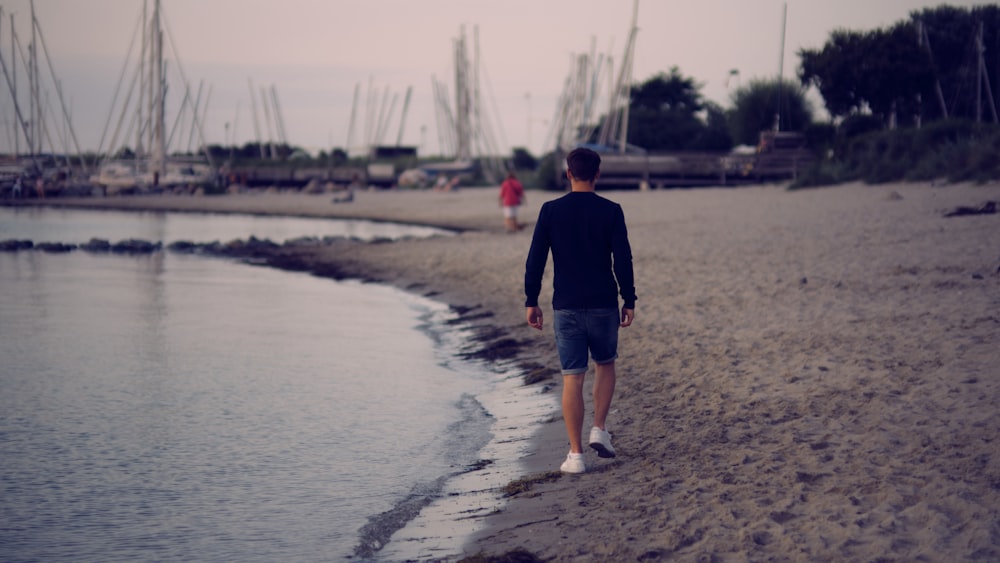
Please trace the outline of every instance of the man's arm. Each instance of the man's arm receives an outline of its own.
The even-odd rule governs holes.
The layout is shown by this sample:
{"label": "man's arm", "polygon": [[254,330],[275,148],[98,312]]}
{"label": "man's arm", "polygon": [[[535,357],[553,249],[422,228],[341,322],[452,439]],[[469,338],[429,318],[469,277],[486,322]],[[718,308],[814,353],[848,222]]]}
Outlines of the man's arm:
{"label": "man's arm", "polygon": [[[623,310],[632,310],[634,315],[635,302],[637,298],[635,293],[632,255],[623,213],[619,206],[612,237],[613,270],[623,302]],[[625,321],[623,312],[623,322]]]}
{"label": "man's arm", "polygon": [[541,291],[542,279],[550,248],[550,242],[548,236],[548,220],[544,204],[535,226],[525,266],[524,289],[526,298],[525,306],[529,308],[538,306],[538,298]]}

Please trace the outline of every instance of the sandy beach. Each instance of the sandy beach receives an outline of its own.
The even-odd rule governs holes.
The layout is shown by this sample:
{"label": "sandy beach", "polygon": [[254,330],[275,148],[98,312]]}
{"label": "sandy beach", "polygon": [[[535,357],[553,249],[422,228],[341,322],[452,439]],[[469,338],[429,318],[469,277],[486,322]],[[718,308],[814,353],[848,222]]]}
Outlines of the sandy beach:
{"label": "sandy beach", "polygon": [[[621,333],[618,388],[609,423],[619,457],[607,461],[587,453],[588,474],[536,481],[483,520],[486,526],[467,543],[466,554],[499,555],[520,547],[546,561],[745,561],[1000,560],[1000,214],[945,217],[947,210],[1000,200],[1000,183],[984,185],[858,184],[794,192],[780,186],[602,193],[623,205],[633,248],[638,299],[636,324]],[[172,196],[47,200],[47,205],[362,218],[460,228],[459,236],[376,244],[346,242],[297,250],[295,260],[323,274],[381,281],[449,303],[477,325],[484,356],[515,360],[527,371],[543,373],[559,367],[550,326],[542,334],[529,328],[524,320],[523,269],[533,220],[541,203],[561,193],[529,191],[521,216],[530,227],[518,234],[505,234],[495,188],[474,188],[451,192],[387,191],[357,193],[354,203],[333,205],[328,195],[258,193],[208,197]],[[558,468],[568,447],[554,391],[551,418],[539,425],[532,451],[524,460],[528,482]],[[551,261],[540,302],[549,317]]]}

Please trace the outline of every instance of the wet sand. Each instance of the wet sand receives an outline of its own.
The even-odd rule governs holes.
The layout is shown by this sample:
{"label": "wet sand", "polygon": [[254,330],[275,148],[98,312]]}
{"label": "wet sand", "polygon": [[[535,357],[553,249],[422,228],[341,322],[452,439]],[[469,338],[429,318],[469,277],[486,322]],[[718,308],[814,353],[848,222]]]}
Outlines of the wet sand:
{"label": "wet sand", "polygon": [[[476,523],[463,553],[496,555],[521,547],[547,560],[997,560],[1000,553],[1000,214],[945,217],[947,210],[1000,200],[1000,185],[854,185],[790,192],[781,186],[603,193],[623,205],[633,247],[638,300],[636,324],[621,333],[618,388],[609,423],[619,457],[608,461],[587,453],[588,474],[529,482],[557,468],[568,448],[558,408],[558,379],[535,384],[539,393],[549,384],[548,413],[533,413],[537,433],[519,452],[530,488],[507,499],[490,490],[497,503],[468,517]],[[382,281],[453,304],[474,327],[480,357],[516,364],[521,371],[551,372],[557,365],[550,327],[541,334],[525,325],[521,281],[531,231],[505,235],[494,188],[452,192],[359,192],[353,203],[336,205],[323,195],[245,194],[214,197],[141,197],[46,201],[62,205],[368,218],[464,229],[458,236],[380,244],[342,243],[295,251],[299,266],[322,273]],[[561,194],[531,191],[521,217],[531,223],[541,203]],[[550,262],[541,303],[550,301]]]}

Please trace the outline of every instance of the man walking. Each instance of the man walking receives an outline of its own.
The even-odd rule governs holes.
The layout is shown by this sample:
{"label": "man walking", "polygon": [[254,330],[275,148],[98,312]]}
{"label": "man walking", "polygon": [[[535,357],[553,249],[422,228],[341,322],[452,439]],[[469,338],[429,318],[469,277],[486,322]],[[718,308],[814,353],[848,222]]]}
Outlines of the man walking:
{"label": "man walking", "polygon": [[[582,473],[586,471],[582,447],[584,413],[583,384],[588,365],[588,353],[596,364],[593,391],[594,417],[588,443],[601,457],[616,457],[606,421],[615,388],[618,328],[630,326],[634,320],[635,294],[631,252],[622,206],[595,194],[595,184],[599,176],[600,156],[590,149],[576,148],[567,155],[567,176],[571,184],[571,192],[541,206],[526,263],[525,284],[527,323],[540,331],[543,327],[543,315],[538,302],[546,262],[551,249],[554,271],[553,291],[554,329],[563,378],[562,409],[571,449],[560,469],[567,473]],[[618,294],[623,300],[622,309],[618,309]]]}

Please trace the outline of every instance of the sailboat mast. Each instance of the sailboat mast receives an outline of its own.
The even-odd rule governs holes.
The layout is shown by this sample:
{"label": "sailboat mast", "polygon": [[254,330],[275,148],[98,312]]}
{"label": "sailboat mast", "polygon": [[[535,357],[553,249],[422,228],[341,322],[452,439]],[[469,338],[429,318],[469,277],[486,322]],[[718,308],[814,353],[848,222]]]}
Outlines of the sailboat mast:
{"label": "sailboat mast", "polygon": [[261,87],[260,92],[262,107],[267,133],[268,157],[273,160],[277,158],[275,147],[273,139],[271,113],[270,115],[268,99],[265,87]]}
{"label": "sailboat mast", "polygon": [[17,94],[17,73],[16,68],[17,64],[16,49],[16,32],[14,26],[14,13],[10,14],[11,44],[12,74],[12,79],[11,94],[14,101],[14,106],[17,114],[18,126],[14,128],[15,138],[15,156],[20,153],[19,145],[20,139],[19,128],[23,123],[18,105]]}
{"label": "sailboat mast", "polygon": [[282,144],[288,146],[288,141],[283,116],[281,110],[275,85],[271,84],[271,96],[274,108],[274,117],[279,140]]}
{"label": "sailboat mast", "polygon": [[470,124],[471,104],[469,88],[467,83],[468,79],[469,65],[466,48],[465,29],[463,25],[460,29],[460,36],[454,43],[455,79],[456,111],[456,160],[464,161],[471,159],[470,132]]}
{"label": "sailboat mast", "polygon": [[396,142],[396,147],[401,146],[404,132],[405,124],[413,88],[409,86],[406,93],[403,106]]}
{"label": "sailboat mast", "polygon": [[140,52],[140,57],[138,62],[139,90],[138,102],[135,109],[137,126],[136,131],[136,140],[135,153],[137,157],[144,152],[144,144],[143,136],[146,130],[143,126],[144,120],[144,104],[146,104],[146,87],[147,83],[146,74],[146,68],[147,52],[149,41],[149,27],[147,9],[148,3],[144,0],[142,8],[141,25],[142,32]]}
{"label": "sailboat mast", "polygon": [[[0,51],[0,68],[7,83],[7,87],[10,91],[10,97],[13,104],[16,123],[14,127],[14,157],[18,156],[22,150],[20,146],[21,140],[19,128],[25,127],[25,135],[27,135],[27,131],[17,98],[17,33],[14,29],[14,14],[10,14],[10,35],[11,71],[9,75],[7,72],[7,63],[4,62],[3,53]],[[0,19],[3,15],[3,6],[0,6]]]}
{"label": "sailboat mast", "polygon": [[154,0],[154,8],[153,49],[155,58],[154,69],[155,74],[153,87],[155,88],[154,103],[154,128],[153,151],[155,170],[159,172],[162,178],[166,172],[166,149],[164,119],[165,107],[164,92],[165,86],[163,64],[163,35],[160,18],[160,0]]}
{"label": "sailboat mast", "polygon": [[30,155],[34,156],[41,150],[39,139],[40,135],[41,109],[39,101],[39,88],[38,81],[36,35],[34,6],[33,1],[30,6],[32,23],[31,28],[31,42],[29,46],[29,80],[31,119],[30,129],[31,135],[29,142]]}
{"label": "sailboat mast", "polygon": [[[922,20],[917,19],[916,23],[918,27],[918,44],[926,49],[928,56],[928,62],[933,65],[934,61],[933,52],[930,43],[928,32]],[[948,119],[949,114],[939,79],[935,71],[935,92],[939,105],[943,119]]]}
{"label": "sailboat mast", "polygon": [[352,107],[345,146],[345,150],[349,155],[353,145],[356,122],[357,110],[361,85],[359,81],[355,86],[352,104]]}
{"label": "sailboat mast", "polygon": [[[984,87],[987,95],[987,99],[994,123],[998,123],[998,116],[987,69],[984,56],[985,50],[983,39],[984,27],[980,20],[976,42],[977,47],[979,83]],[[982,103],[980,91],[981,87],[977,86],[977,122],[981,119],[982,115],[981,105]]]}
{"label": "sailboat mast", "polygon": [[627,145],[628,125],[630,112],[631,98],[630,93],[636,35],[638,30],[637,24],[638,4],[638,0],[635,0],[628,47],[626,53],[625,59],[622,64],[622,76],[625,80],[620,84],[623,106],[624,104],[621,127],[619,138],[619,152],[624,153]]}
{"label": "sailboat mast", "polygon": [[248,86],[251,104],[251,111],[253,120],[255,139],[258,147],[261,160],[265,159],[265,151],[263,143],[261,141],[261,137],[259,120],[256,103],[256,96],[253,85],[252,78],[248,77]]}
{"label": "sailboat mast", "polygon": [[777,87],[777,106],[773,128],[776,133],[780,130],[780,116],[782,101],[783,64],[785,44],[785,35],[787,16],[787,2],[783,6],[782,27],[779,58],[779,71]]}

